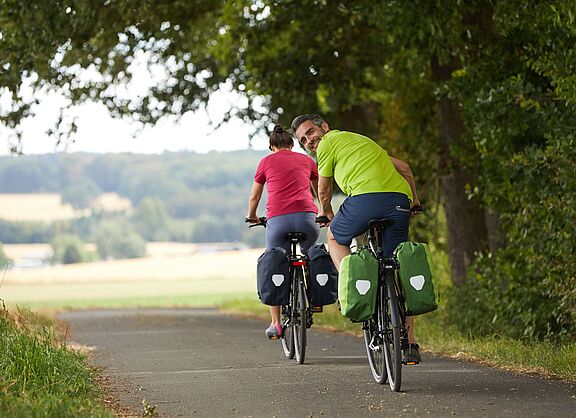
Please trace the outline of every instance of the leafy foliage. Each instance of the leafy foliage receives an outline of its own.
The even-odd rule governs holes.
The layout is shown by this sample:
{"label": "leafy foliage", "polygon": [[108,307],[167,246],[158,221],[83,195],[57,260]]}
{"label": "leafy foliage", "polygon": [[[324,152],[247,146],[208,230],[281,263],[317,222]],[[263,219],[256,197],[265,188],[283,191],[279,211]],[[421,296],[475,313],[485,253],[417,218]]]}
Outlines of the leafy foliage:
{"label": "leafy foliage", "polygon": [[52,226],[43,222],[11,221],[0,219],[0,240],[5,243],[45,243],[50,242],[53,233]]}
{"label": "leafy foliage", "polygon": [[78,236],[70,234],[59,234],[54,237],[51,243],[53,253],[52,257],[52,261],[56,263],[69,264],[93,261],[94,256],[87,251],[85,247],[85,244]]}
{"label": "leafy foliage", "polygon": [[449,89],[460,94],[470,138],[475,145],[476,153],[461,156],[478,174],[478,186],[470,192],[499,214],[500,241],[493,251],[484,254],[476,260],[467,289],[458,289],[456,309],[462,314],[464,328],[486,333],[497,332],[503,335],[573,340],[576,333],[576,265],[568,254],[573,254],[576,249],[572,236],[576,226],[575,198],[576,186],[573,173],[575,127],[573,121],[576,114],[576,81],[572,75],[576,69],[575,61],[566,58],[575,55],[576,28],[572,3],[561,1],[553,3],[526,3],[520,8],[500,1],[494,12],[492,42],[478,54],[480,58],[455,77]]}
{"label": "leafy foliage", "polygon": [[5,252],[1,242],[0,245],[0,269],[4,269],[6,265],[8,265],[11,261],[11,260],[5,253]]}
{"label": "leafy foliage", "polygon": [[[37,162],[43,166],[47,160],[50,168],[44,177],[40,176],[25,186],[25,191],[32,192],[49,190],[55,192],[70,190],[68,185],[58,189],[55,185],[78,184],[78,198],[90,195],[92,189],[114,192],[129,198],[136,208],[132,213],[107,214],[93,209],[90,215],[68,221],[61,221],[50,224],[35,222],[10,222],[0,219],[0,240],[7,242],[50,242],[54,235],[61,233],[75,234],[85,241],[93,241],[101,222],[108,219],[129,224],[146,240],[185,241],[189,242],[240,241],[247,230],[243,220],[254,172],[259,161],[266,153],[251,151],[202,154],[188,153],[168,153],[160,156],[131,154],[110,154],[106,155],[76,154],[33,156],[22,156],[15,158],[0,157],[0,172],[6,167],[27,169]],[[0,187],[0,192],[10,191],[23,192],[6,183],[7,190]],[[85,193],[80,189],[86,185],[90,193]]]}
{"label": "leafy foliage", "polygon": [[85,179],[75,179],[74,181],[61,191],[62,203],[68,203],[75,209],[82,209],[89,208],[92,204],[95,198],[97,198],[101,193],[99,187],[92,181]]}
{"label": "leafy foliage", "polygon": [[146,248],[144,239],[123,222],[104,221],[100,226],[94,238],[99,254],[102,259],[121,259],[142,257],[146,255]]}

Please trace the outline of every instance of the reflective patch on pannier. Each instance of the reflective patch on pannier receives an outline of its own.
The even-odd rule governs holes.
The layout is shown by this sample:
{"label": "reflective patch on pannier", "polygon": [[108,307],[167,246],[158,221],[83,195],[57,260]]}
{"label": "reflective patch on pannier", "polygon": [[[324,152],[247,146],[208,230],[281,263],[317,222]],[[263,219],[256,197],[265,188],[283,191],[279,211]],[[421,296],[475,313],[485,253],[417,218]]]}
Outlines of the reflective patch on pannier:
{"label": "reflective patch on pannier", "polygon": [[280,286],[284,281],[284,277],[286,277],[282,274],[273,274],[272,277],[272,281],[276,286]]}
{"label": "reflective patch on pannier", "polygon": [[316,280],[317,283],[321,286],[325,286],[327,283],[329,279],[329,278],[328,274],[327,274],[321,273],[323,274],[318,274],[315,276]]}
{"label": "reflective patch on pannier", "polygon": [[423,275],[419,275],[411,277],[409,281],[412,287],[417,290],[419,291],[423,289],[425,283],[425,279]]}
{"label": "reflective patch on pannier", "polygon": [[356,288],[361,295],[364,296],[370,289],[370,280],[356,280]]}

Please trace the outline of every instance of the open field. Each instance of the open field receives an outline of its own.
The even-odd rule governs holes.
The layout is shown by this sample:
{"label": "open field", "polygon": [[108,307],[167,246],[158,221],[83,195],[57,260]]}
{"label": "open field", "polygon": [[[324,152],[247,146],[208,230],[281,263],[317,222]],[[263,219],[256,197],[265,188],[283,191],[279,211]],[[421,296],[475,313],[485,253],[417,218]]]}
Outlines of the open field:
{"label": "open field", "polygon": [[262,250],[225,251],[208,253],[188,253],[190,246],[172,246],[165,244],[155,244],[152,256],[146,258],[33,268],[7,270],[0,292],[0,297],[8,305],[39,307],[152,306],[206,306],[239,297],[256,298],[255,270],[256,261]]}
{"label": "open field", "polygon": [[[0,219],[12,221],[44,221],[49,222],[57,220],[63,220],[85,215],[85,211],[78,211],[73,209],[71,205],[62,203],[60,195],[56,193],[42,193],[20,194],[0,194]],[[111,211],[128,210],[132,207],[129,200],[121,197],[114,193],[105,193],[96,199],[93,205],[94,208],[99,208],[105,211]]]}

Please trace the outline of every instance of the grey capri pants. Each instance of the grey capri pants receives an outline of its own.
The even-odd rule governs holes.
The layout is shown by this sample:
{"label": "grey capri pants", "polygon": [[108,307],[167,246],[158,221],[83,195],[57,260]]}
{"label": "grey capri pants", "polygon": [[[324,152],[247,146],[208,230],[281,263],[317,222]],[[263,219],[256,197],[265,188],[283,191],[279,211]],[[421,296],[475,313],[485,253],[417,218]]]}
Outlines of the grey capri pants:
{"label": "grey capri pants", "polygon": [[297,212],[288,214],[275,216],[267,219],[266,235],[266,248],[283,247],[289,254],[290,250],[290,244],[285,235],[290,232],[301,232],[306,234],[307,239],[300,244],[301,250],[305,255],[308,250],[316,241],[319,235],[320,229],[319,224],[315,223],[316,213],[312,212]]}

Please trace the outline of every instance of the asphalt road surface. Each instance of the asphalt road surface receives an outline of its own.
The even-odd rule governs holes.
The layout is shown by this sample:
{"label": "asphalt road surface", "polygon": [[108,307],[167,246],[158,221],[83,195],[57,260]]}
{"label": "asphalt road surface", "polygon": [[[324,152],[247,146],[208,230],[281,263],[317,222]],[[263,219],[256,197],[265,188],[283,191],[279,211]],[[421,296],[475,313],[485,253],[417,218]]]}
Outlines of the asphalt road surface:
{"label": "asphalt road surface", "polygon": [[120,404],[131,408],[134,414],[144,413],[142,401],[146,400],[161,416],[178,417],[333,417],[460,416],[475,417],[576,417],[576,385],[556,380],[514,374],[477,365],[424,354],[421,365],[404,367],[401,393],[392,393],[387,385],[377,385],[371,378],[362,338],[310,329],[305,365],[284,358],[280,342],[267,340],[264,334],[267,322],[224,315],[215,310],[197,309],[134,309],[129,310],[103,310],[68,312],[60,315],[60,319],[69,322],[71,339],[77,343],[94,347],[93,365],[103,366],[103,374],[110,382],[110,388]]}

